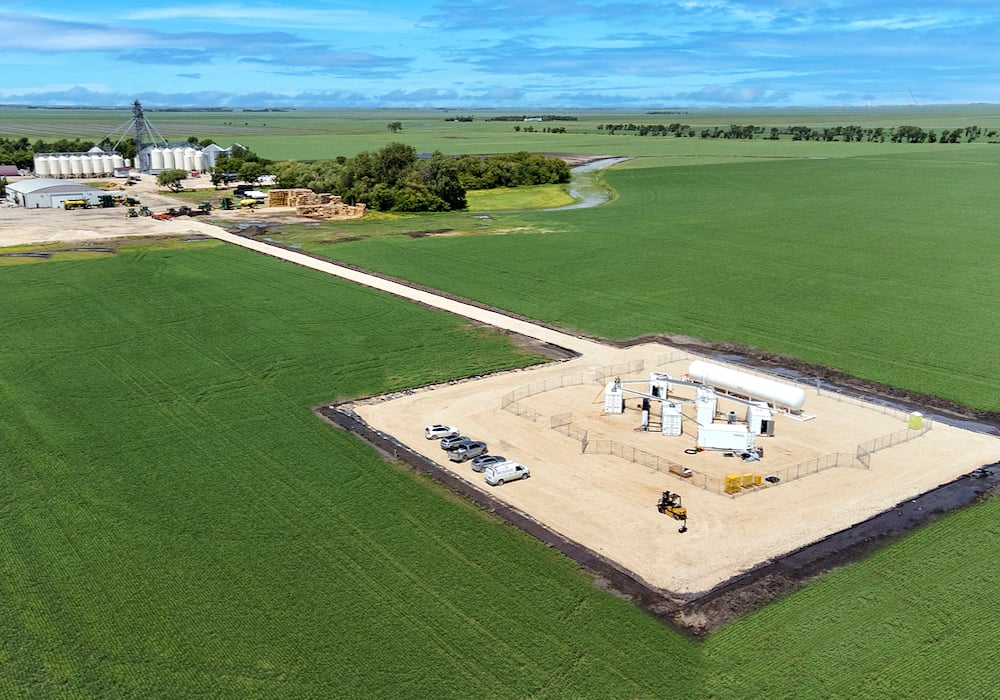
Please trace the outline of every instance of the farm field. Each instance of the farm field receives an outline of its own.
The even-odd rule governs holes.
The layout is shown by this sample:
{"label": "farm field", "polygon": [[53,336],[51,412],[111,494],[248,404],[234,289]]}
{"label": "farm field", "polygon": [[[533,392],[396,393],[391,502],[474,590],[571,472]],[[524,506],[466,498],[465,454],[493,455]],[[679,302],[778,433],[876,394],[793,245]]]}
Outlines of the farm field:
{"label": "farm field", "polygon": [[4,515],[0,541],[0,696],[113,695],[331,696],[579,696],[598,686],[628,696],[648,695],[665,682],[695,692],[703,671],[689,641],[623,601],[599,591],[568,562],[526,536],[457,501],[426,480],[386,463],[364,443],[317,420],[310,407],[323,399],[409,386],[535,361],[495,334],[467,328],[465,322],[239,250],[219,246],[186,250],[131,250],[106,259],[4,268],[5,304],[0,342],[5,360],[0,376],[0,510]]}
{"label": "farm field", "polygon": [[[1000,335],[1000,310],[985,300],[1000,298],[1000,280],[992,245],[996,220],[991,198],[978,196],[1000,163],[1000,149],[960,145],[956,150],[836,159],[805,159],[641,168],[642,162],[606,173],[605,180],[619,195],[615,201],[593,210],[495,214],[491,220],[423,217],[408,220],[411,229],[455,228],[451,235],[418,237],[394,235],[329,246],[306,244],[312,251],[454,293],[554,324],[616,339],[660,331],[743,344],[841,369],[849,374],[997,412],[1000,383],[992,353],[983,351]],[[366,226],[349,222],[330,227],[345,238]],[[397,219],[393,231],[406,232]]]}
{"label": "farm field", "polygon": [[[939,131],[975,125],[1000,131],[1000,108],[996,105],[971,105],[877,108],[869,109],[781,110],[759,109],[628,111],[602,110],[539,110],[543,113],[576,117],[576,121],[554,121],[533,125],[537,131],[527,132],[515,121],[488,121],[499,116],[521,115],[523,111],[487,110],[299,110],[288,112],[196,112],[148,110],[146,115],[162,135],[170,141],[184,141],[191,136],[213,139],[223,147],[238,142],[264,157],[277,160],[337,158],[383,147],[392,141],[413,145],[419,152],[468,153],[493,153],[518,151],[563,152],[641,156],[673,155],[689,161],[693,157],[715,159],[741,153],[754,157],[799,155],[823,150],[828,157],[843,157],[862,147],[866,153],[892,152],[915,147],[925,151],[928,145],[767,142],[759,138],[742,142],[714,139],[638,136],[622,131],[611,137],[597,128],[607,124],[688,124],[696,128],[751,124],[764,127],[806,125],[818,128],[851,125],[888,128],[906,124]],[[4,109],[0,109],[0,137],[54,140],[77,137],[97,141],[117,131],[131,119],[131,109]],[[566,127],[566,134],[545,133],[543,129],[555,126]],[[392,134],[386,124],[399,121],[403,128]],[[473,116],[473,122],[447,121],[458,116]]]}
{"label": "farm field", "polygon": [[[547,696],[660,697],[665,689],[692,697],[990,696],[996,631],[997,501],[957,513],[694,644],[591,586],[572,564],[376,456],[368,447],[317,422],[308,407],[320,401],[379,392],[530,361],[492,338],[424,310],[218,246],[209,250],[151,250],[98,259],[0,267],[5,308],[0,320],[0,425],[3,522],[0,552],[0,696],[329,694]],[[296,230],[288,236],[311,250],[563,325],[615,337],[661,331],[754,345],[992,411],[1000,409],[992,347],[1000,329],[989,187],[999,159],[995,145],[777,144],[576,135],[552,147],[557,135],[474,131],[457,140],[429,114],[405,119],[402,135],[384,132],[395,113],[372,112],[347,135],[348,116],[324,133],[326,116],[293,115],[300,123],[274,135],[285,114],[266,114],[267,127],[220,124],[244,115],[150,113],[163,132],[237,140],[272,158],[348,153],[403,139],[423,151],[557,150],[642,156],[605,175],[620,199],[590,211],[494,213],[489,221],[462,214],[396,217]],[[900,110],[871,117],[938,128],[999,122],[994,105],[978,109]],[[121,111],[80,123],[74,133],[31,110],[20,127],[0,109],[0,136],[45,126],[47,134],[99,136],[126,120]],[[783,113],[716,113],[708,123],[859,123],[858,113]],[[697,121],[693,115],[596,115],[591,120]],[[486,647],[509,653],[510,665],[487,664]],[[703,304],[698,313],[678,312],[671,299]],[[402,235],[447,228],[450,235]]]}
{"label": "farm field", "polygon": [[[466,373],[531,360],[453,319],[241,251],[215,248],[133,250],[100,260],[49,263],[5,269],[4,285],[14,290],[2,320],[0,388],[4,528],[1,537],[0,695],[69,695],[404,695],[525,697],[659,697],[663,688],[692,697],[812,697],[876,688],[883,694],[987,694],[992,679],[971,671],[986,664],[997,634],[987,591],[996,585],[996,501],[946,519],[696,644],[631,606],[594,588],[574,565],[522,534],[450,497],[429,482],[388,464],[361,442],[318,422],[309,406],[328,397],[357,395],[439,379],[426,360]],[[883,636],[863,639],[872,616],[879,616]],[[961,653],[961,678],[947,660]]]}

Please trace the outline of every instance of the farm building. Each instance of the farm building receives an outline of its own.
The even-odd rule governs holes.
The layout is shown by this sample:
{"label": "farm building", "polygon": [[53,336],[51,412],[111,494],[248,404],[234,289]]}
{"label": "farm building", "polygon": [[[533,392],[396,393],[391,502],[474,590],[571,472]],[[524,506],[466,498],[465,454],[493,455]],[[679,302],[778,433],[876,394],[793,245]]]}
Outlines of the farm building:
{"label": "farm building", "polygon": [[20,206],[27,208],[61,208],[66,200],[85,200],[90,206],[97,206],[100,202],[99,197],[107,192],[80,183],[48,178],[34,178],[8,184],[6,188],[8,198]]}

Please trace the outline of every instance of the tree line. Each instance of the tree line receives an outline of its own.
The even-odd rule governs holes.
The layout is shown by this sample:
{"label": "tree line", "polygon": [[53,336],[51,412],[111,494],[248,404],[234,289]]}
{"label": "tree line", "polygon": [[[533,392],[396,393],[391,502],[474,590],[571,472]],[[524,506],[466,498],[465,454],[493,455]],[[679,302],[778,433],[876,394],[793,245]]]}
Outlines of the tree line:
{"label": "tree line", "polygon": [[448,156],[438,152],[421,157],[413,147],[402,143],[391,143],[377,151],[360,153],[352,158],[342,157],[310,163],[291,161],[275,163],[271,170],[278,187],[287,188],[303,187],[318,192],[338,193],[347,203],[364,202],[369,208],[379,211],[413,212],[458,210],[467,207],[466,190],[569,182],[569,166],[560,159],[534,155],[526,152],[485,156]]}
{"label": "tree line", "polygon": [[783,137],[789,137],[794,141],[923,143],[970,143],[984,136],[991,139],[997,136],[997,130],[985,130],[976,125],[942,130],[939,135],[935,130],[925,130],[920,127],[909,125],[894,127],[864,127],[853,125],[828,127],[819,129],[806,126],[769,127],[750,125],[734,125],[696,128],[686,124],[615,124],[598,124],[598,130],[610,135],[625,133],[642,136],[668,136],[710,139],[746,139],[779,140]]}

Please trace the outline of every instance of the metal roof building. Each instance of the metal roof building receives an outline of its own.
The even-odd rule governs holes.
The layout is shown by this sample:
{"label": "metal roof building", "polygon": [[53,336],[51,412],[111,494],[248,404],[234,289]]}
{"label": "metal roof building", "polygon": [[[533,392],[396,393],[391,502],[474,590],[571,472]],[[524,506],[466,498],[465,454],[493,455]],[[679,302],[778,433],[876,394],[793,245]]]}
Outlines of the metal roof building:
{"label": "metal roof building", "polygon": [[66,200],[84,199],[92,206],[100,204],[100,195],[106,192],[81,183],[49,178],[33,178],[7,184],[6,190],[8,198],[20,206],[28,208],[61,208]]}

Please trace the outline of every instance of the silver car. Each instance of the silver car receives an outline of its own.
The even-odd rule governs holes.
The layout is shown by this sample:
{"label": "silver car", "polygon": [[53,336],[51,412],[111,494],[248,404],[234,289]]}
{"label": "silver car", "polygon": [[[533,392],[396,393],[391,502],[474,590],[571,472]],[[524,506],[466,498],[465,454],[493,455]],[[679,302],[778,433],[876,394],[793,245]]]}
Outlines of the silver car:
{"label": "silver car", "polygon": [[463,443],[448,451],[450,460],[454,462],[463,462],[486,453],[488,448],[486,443],[481,441],[472,441]]}
{"label": "silver car", "polygon": [[476,472],[482,472],[490,466],[507,461],[506,457],[499,455],[483,454],[473,458],[471,462],[472,470]]}
{"label": "silver car", "polygon": [[461,444],[471,442],[470,438],[466,436],[453,435],[443,438],[440,442],[441,448],[447,451],[455,448]]}

